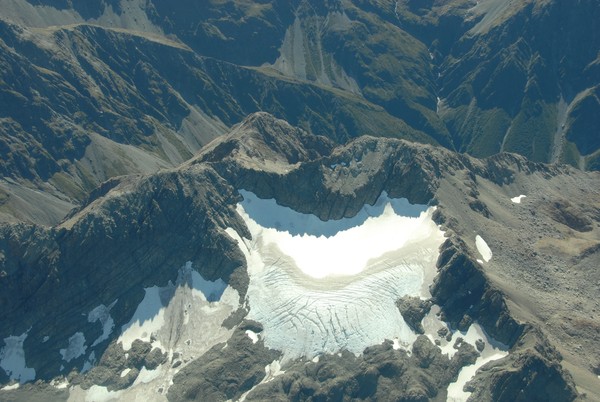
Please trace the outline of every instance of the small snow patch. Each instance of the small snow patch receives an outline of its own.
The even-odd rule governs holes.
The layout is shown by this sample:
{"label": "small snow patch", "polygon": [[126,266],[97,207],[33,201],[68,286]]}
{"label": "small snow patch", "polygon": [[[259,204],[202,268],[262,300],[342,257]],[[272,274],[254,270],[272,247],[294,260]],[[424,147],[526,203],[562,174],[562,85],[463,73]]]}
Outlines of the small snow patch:
{"label": "small snow patch", "polygon": [[15,390],[19,388],[20,387],[20,383],[17,382],[17,383],[10,385],[8,385],[0,389],[2,391],[6,391]]}
{"label": "small snow patch", "polygon": [[[281,370],[281,362],[276,360],[269,364],[265,366],[265,377],[257,384],[240,396],[237,402],[244,402],[249,394],[258,386],[267,383],[271,381],[276,377],[285,373],[286,372]],[[231,402],[231,400],[227,400],[226,402]]]}
{"label": "small snow patch", "polygon": [[11,336],[4,339],[5,346],[0,351],[0,367],[4,370],[11,380],[16,380],[22,383],[35,380],[35,369],[26,367],[25,352],[23,348],[23,344],[28,335],[28,331],[27,331],[19,336]]}
{"label": "small snow patch", "polygon": [[63,380],[56,379],[51,382],[51,384],[52,386],[57,389],[65,389],[68,387],[69,383],[67,379],[61,379]]}
{"label": "small snow patch", "polygon": [[281,370],[281,362],[277,360],[275,360],[270,364],[266,366],[265,367],[265,373],[266,373],[265,377],[262,381],[261,383],[263,384],[269,382],[275,378],[276,377],[281,375],[285,373],[285,371]]}
{"label": "small snow patch", "polygon": [[402,342],[398,338],[394,338],[396,339],[393,339],[393,349],[396,350],[403,350],[410,351],[410,343]]}
{"label": "small snow patch", "polygon": [[259,339],[259,337],[257,333],[253,331],[249,330],[246,330],[245,332],[247,336],[251,339],[253,344],[257,343]]}
{"label": "small snow patch", "polygon": [[81,373],[84,373],[88,371],[96,364],[96,360],[95,353],[96,352],[92,351],[89,356],[87,360],[84,364],[82,368]]}
{"label": "small snow patch", "polygon": [[478,251],[482,257],[485,262],[488,262],[492,257],[492,252],[488,245],[483,238],[479,235],[477,235],[476,238],[476,246]]}
{"label": "small snow patch", "polygon": [[42,339],[42,343],[46,343],[50,338],[49,336],[44,336],[43,341]]}
{"label": "small snow patch", "polygon": [[85,344],[85,335],[81,332],[77,332],[69,338],[69,343],[67,348],[59,350],[62,357],[66,362],[70,362],[71,360],[75,359],[84,354],[87,348]]}
{"label": "small snow patch", "polygon": [[113,308],[117,301],[115,301],[108,306],[108,307],[103,304],[98,306],[88,313],[88,322],[93,323],[99,321],[102,326],[103,330],[102,334],[92,343],[91,347],[94,347],[100,343],[108,339],[115,325],[113,320],[109,313],[112,308]]}
{"label": "small snow patch", "polygon": [[129,368],[124,369],[121,373],[120,376],[122,378],[128,375],[128,373],[132,370]]}
{"label": "small snow patch", "polygon": [[526,195],[521,195],[511,198],[511,200],[513,203],[520,204],[522,200],[522,199],[526,197]]}

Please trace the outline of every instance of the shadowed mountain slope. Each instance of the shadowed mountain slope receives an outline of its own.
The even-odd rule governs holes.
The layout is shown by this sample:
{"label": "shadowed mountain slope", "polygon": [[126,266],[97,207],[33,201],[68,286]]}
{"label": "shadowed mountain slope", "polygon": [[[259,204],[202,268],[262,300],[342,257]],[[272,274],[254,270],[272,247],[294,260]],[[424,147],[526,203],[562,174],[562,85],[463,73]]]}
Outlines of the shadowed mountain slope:
{"label": "shadowed mountain slope", "polygon": [[[0,391],[9,398],[31,397],[67,379],[74,389],[52,391],[82,399],[103,387],[121,397],[144,395],[153,400],[197,400],[246,397],[250,400],[287,399],[328,394],[383,400],[410,396],[426,400],[444,400],[459,371],[478,356],[474,347],[456,341],[457,354],[448,360],[434,342],[445,342],[446,334],[417,338],[409,354],[388,342],[368,348],[361,354],[324,355],[315,361],[288,360],[279,374],[280,351],[269,349],[262,340],[263,324],[242,319],[255,306],[244,302],[252,283],[250,263],[230,235],[232,229],[250,243],[250,231],[236,208],[242,188],[262,198],[274,198],[281,205],[328,220],[354,216],[366,204],[373,204],[384,190],[391,198],[407,198],[410,203],[436,205],[433,217],[445,232],[429,301],[440,308],[438,317],[459,337],[475,322],[492,338],[506,345],[508,355],[483,367],[466,387],[478,401],[538,397],[558,401],[575,399],[578,392],[595,398],[599,394],[596,375],[600,358],[594,345],[597,341],[597,271],[600,215],[598,173],[532,162],[511,153],[480,160],[437,147],[392,139],[361,137],[339,147],[263,112],[249,117],[229,133],[213,141],[193,159],[179,167],[151,175],[125,177],[107,182],[61,224],[50,228],[23,224],[3,225],[0,235],[0,280],[2,311],[0,337],[22,347],[25,367],[35,370],[35,377],[46,382]],[[158,326],[126,349],[124,335],[144,310]],[[233,298],[200,299],[193,290],[208,281],[224,284]],[[160,295],[159,310],[148,309],[152,294]],[[486,258],[476,235],[484,239],[491,252]],[[228,382],[241,366],[246,377]],[[420,320],[403,309],[401,315]],[[567,201],[558,194],[575,195]],[[4,384],[9,376],[0,370]],[[97,319],[100,309],[108,315]]]}
{"label": "shadowed mountain slope", "polygon": [[[90,190],[110,177],[132,173],[148,173],[177,165],[252,112],[265,111],[340,144],[361,135],[401,138],[437,144],[482,158],[502,151],[517,152],[535,161],[563,162],[585,169],[597,169],[599,86],[597,21],[600,7],[592,0],[534,0],[512,4],[500,0],[466,1],[374,1],[352,0],[318,2],[306,0],[274,1],[96,1],[83,4],[55,0],[2,0],[0,28],[0,151],[1,155],[0,212],[2,219],[54,224],[74,205],[80,204]],[[52,212],[39,211],[38,204],[50,201]]]}

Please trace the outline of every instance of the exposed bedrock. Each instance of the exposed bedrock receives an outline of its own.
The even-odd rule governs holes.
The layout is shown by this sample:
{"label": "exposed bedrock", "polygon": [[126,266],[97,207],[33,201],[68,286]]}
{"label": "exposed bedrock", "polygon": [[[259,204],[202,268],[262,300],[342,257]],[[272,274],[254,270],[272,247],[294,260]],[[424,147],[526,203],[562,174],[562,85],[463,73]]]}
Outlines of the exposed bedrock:
{"label": "exposed bedrock", "polygon": [[511,401],[572,401],[578,396],[571,375],[563,369],[560,363],[561,356],[538,329],[527,327],[524,334],[512,349],[510,354],[506,358],[492,362],[481,369],[477,377],[465,387],[472,392],[470,400]]}
{"label": "exposed bedrock", "polygon": [[[392,198],[406,197],[411,203],[438,205],[434,218],[448,236],[440,251],[437,276],[431,288],[432,301],[441,308],[442,317],[453,329],[464,330],[477,321],[492,338],[509,346],[511,355],[484,366],[471,384],[473,400],[535,400],[537,394],[569,401],[577,395],[570,375],[560,367],[561,356],[534,324],[518,321],[507,306],[508,295],[497,288],[476,258],[462,219],[496,225],[498,201],[484,195],[484,184],[508,192],[504,187],[557,177],[591,178],[569,168],[532,163],[508,153],[481,161],[434,147],[399,140],[362,137],[335,148],[329,140],[309,134],[265,113],[250,116],[229,134],[214,141],[183,166],[148,176],[128,176],[107,183],[90,196],[85,206],[71,214],[63,223],[50,229],[25,225],[5,225],[0,228],[0,339],[28,332],[24,345],[28,367],[35,367],[37,379],[48,380],[82,368],[91,351],[64,362],[60,353],[71,336],[79,332],[90,342],[103,336],[103,325],[89,321],[89,313],[98,306],[117,302],[110,311],[115,330],[96,346],[96,367],[80,380],[83,387],[98,383],[115,390],[127,385],[137,370],[160,364],[164,356],[135,343],[140,356],[136,361],[122,362],[111,346],[144,297],[144,288],[175,282],[180,268],[189,260],[206,281],[221,279],[238,291],[243,305],[249,280],[242,252],[224,230],[230,227],[247,240],[251,235],[235,208],[243,188],[262,198],[274,198],[281,204],[328,220],[354,216],[365,204],[372,204],[384,190]],[[317,361],[293,361],[277,370],[281,352],[267,349],[260,339],[260,325],[243,321],[245,310],[237,310],[223,325],[234,332],[230,340],[185,363],[168,394],[172,400],[202,400],[237,399],[247,392],[246,400],[330,399],[445,400],[448,384],[455,381],[461,368],[477,359],[477,350],[465,342],[450,360],[425,336],[418,337],[410,355],[389,342],[366,349],[360,357],[349,353],[323,356]],[[550,212],[558,221],[577,231],[596,225],[594,221],[577,222],[570,217],[578,207],[564,203]],[[418,331],[425,307],[405,300],[400,306],[407,321]],[[467,203],[478,200],[488,208],[488,216],[470,208]],[[594,258],[594,248],[586,248],[590,254],[584,258]],[[246,331],[258,336],[256,344]]]}
{"label": "exposed bedrock", "polygon": [[438,275],[434,280],[431,290],[435,302],[441,306],[446,321],[459,330],[466,330],[473,321],[477,321],[497,340],[505,344],[512,346],[523,332],[523,326],[511,318],[502,294],[490,286],[483,272],[467,253],[466,246],[462,240],[455,236],[446,240],[442,246],[440,256],[438,260]]}
{"label": "exposed bedrock", "polygon": [[[199,166],[184,172],[166,172],[152,176],[126,179],[105,195],[95,200],[58,227],[47,229],[26,225],[5,226],[0,241],[0,272],[0,303],[4,307],[0,313],[0,338],[29,331],[24,346],[27,353],[27,363],[36,369],[37,378],[49,379],[61,373],[60,366],[65,364],[67,374],[72,367],[81,367],[90,351],[68,362],[61,361],[59,350],[66,347],[69,337],[80,331],[88,343],[102,335],[102,325],[88,320],[88,313],[101,304],[107,306],[116,301],[110,313],[117,329],[127,323],[144,296],[143,288],[175,282],[179,268],[188,261],[208,280],[222,279],[238,289],[243,297],[247,283],[243,257],[228,236],[218,229],[228,225],[245,233],[233,209],[223,206],[232,205],[235,196],[232,188],[210,169]],[[95,355],[100,356],[110,339],[99,344]]]}
{"label": "exposed bedrock", "polygon": [[505,358],[486,364],[466,389],[472,393],[469,400],[486,401],[528,401],[532,400],[565,401],[574,400],[577,394],[572,376],[561,367],[562,356],[539,329],[531,325],[517,322],[511,315],[502,292],[491,286],[479,264],[473,261],[464,242],[456,236],[452,236],[442,245],[438,263],[439,272],[431,288],[433,299],[441,308],[444,320],[448,321],[452,327],[465,331],[473,321],[479,322],[492,337],[510,347],[510,354]]}

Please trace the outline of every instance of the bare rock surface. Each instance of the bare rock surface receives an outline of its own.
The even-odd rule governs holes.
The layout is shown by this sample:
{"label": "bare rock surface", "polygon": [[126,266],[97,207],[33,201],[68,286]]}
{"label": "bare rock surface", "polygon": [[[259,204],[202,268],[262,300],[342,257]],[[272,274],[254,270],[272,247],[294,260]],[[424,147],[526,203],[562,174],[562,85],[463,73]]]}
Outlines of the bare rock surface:
{"label": "bare rock surface", "polygon": [[[253,399],[258,400],[365,398],[384,400],[445,400],[447,388],[465,365],[472,364],[480,353],[466,342],[456,344],[458,350],[450,360],[427,336],[419,336],[410,351],[395,349],[392,340],[369,348],[358,356],[348,353],[320,356],[318,361],[279,362],[282,351],[267,350],[260,341],[261,324],[244,321],[242,309],[225,319],[233,334],[226,344],[213,345],[207,353],[181,360],[177,351],[158,351],[137,341],[126,359],[114,342],[144,297],[146,289],[176,281],[178,269],[189,261],[204,280],[221,281],[240,293],[236,303],[243,304],[249,280],[242,254],[224,230],[231,227],[248,239],[250,233],[235,211],[241,188],[300,211],[328,219],[353,216],[365,204],[373,203],[382,192],[438,207],[433,217],[447,234],[437,262],[438,274],[431,288],[432,299],[452,331],[464,331],[474,322],[509,349],[509,356],[482,367],[467,387],[473,399],[482,400],[543,394],[558,400],[574,400],[578,394],[600,395],[591,379],[597,366],[597,278],[599,215],[598,173],[585,173],[568,167],[539,164],[509,153],[479,160],[439,148],[399,140],[362,137],[338,147],[263,113],[250,117],[227,136],[206,147],[194,160],[175,169],[148,176],[128,176],[104,185],[61,223],[51,228],[22,224],[2,226],[0,241],[0,299],[2,303],[0,339],[27,333],[23,346],[27,364],[42,382],[1,395],[23,395],[69,373],[70,383],[82,389],[103,385],[117,392],[145,369],[175,370],[174,385],[152,390],[157,400]],[[92,348],[91,340],[103,338],[103,324],[88,319],[90,311],[103,303],[117,329]],[[60,349],[83,336],[89,349],[68,361],[61,359]],[[425,309],[422,304],[404,300],[399,303],[416,328]],[[489,247],[491,256],[486,263],[475,239],[479,234]],[[555,202],[567,189],[573,196],[558,209]],[[481,201],[490,213],[471,209],[470,201]],[[510,200],[520,194],[526,195],[519,205]],[[583,225],[564,217],[578,215]],[[80,373],[87,361],[92,367],[88,373]],[[176,286],[190,286],[183,280]]]}

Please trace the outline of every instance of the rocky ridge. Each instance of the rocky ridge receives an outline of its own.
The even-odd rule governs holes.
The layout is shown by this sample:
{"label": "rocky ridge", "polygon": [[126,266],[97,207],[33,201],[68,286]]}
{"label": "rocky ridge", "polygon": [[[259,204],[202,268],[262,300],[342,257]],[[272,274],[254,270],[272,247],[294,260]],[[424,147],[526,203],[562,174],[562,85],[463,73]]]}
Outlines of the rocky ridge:
{"label": "rocky ridge", "polygon": [[364,134],[437,144],[478,157],[486,157],[502,151],[517,152],[535,161],[568,163],[586,170],[598,169],[598,68],[596,22],[599,10],[595,1],[533,0],[511,4],[501,0],[399,1],[336,0],[325,3],[311,0],[178,2],[129,0],[99,0],[81,5],[59,0],[8,0],[0,2],[2,13],[0,20],[0,103],[2,111],[0,118],[0,220],[38,223],[53,226],[74,206],[81,204],[91,190],[109,178],[129,174],[145,174],[171,168],[190,158],[203,146],[254,112],[267,111],[315,135],[324,135],[339,145]]}
{"label": "rocky ridge", "polygon": [[[582,332],[581,321],[598,326],[593,295],[598,278],[592,267],[598,260],[598,175],[562,166],[543,165],[509,153],[479,160],[438,148],[399,140],[362,137],[336,148],[328,139],[316,137],[262,112],[249,117],[229,134],[214,141],[192,160],[178,168],[147,176],[130,176],[108,182],[59,225],[49,228],[24,224],[2,226],[0,280],[3,310],[0,339],[27,333],[23,346],[27,367],[35,368],[36,378],[48,382],[70,371],[69,384],[87,387],[103,383],[116,391],[130,382],[116,372],[130,366],[131,376],[157,359],[141,356],[138,363],[109,363],[123,360],[115,332],[93,348],[98,364],[87,374],[77,374],[89,359],[89,352],[67,362],[59,354],[74,333],[81,332],[85,339],[99,339],[103,327],[85,318],[95,306],[117,303],[110,313],[116,329],[127,323],[144,296],[144,288],[177,281],[178,269],[188,261],[207,280],[221,279],[236,289],[242,302],[247,284],[244,258],[223,229],[231,227],[248,237],[247,229],[234,211],[239,189],[246,189],[264,198],[275,198],[280,204],[327,219],[353,216],[362,205],[372,203],[383,190],[393,197],[406,197],[412,202],[437,204],[436,220],[448,232],[438,260],[439,273],[431,290],[433,302],[441,307],[441,316],[456,331],[478,321],[491,336],[511,347],[509,356],[484,367],[468,387],[474,399],[493,400],[516,397],[535,398],[544,389],[552,390],[547,400],[573,400],[579,391],[593,398],[598,394],[592,372],[600,360],[594,352],[594,334]],[[216,345],[210,351],[212,366],[207,367],[198,356],[184,363],[166,397],[175,400],[204,398],[206,386],[187,379],[200,369],[223,374],[232,361],[243,358],[236,346],[246,344],[255,360],[242,359],[257,374],[237,384],[212,384],[218,395],[237,398],[246,392],[246,399],[302,397],[315,400],[342,395],[383,399],[391,394],[413,400],[444,400],[447,384],[454,379],[459,368],[469,363],[475,350],[466,350],[454,360],[442,360],[438,347],[422,336],[409,355],[388,345],[375,346],[359,357],[348,355],[325,357],[318,362],[292,363],[274,381],[262,382],[259,372],[278,355],[241,335],[247,327],[258,333],[261,327],[243,322],[242,310],[226,321],[234,334],[225,347]],[[474,233],[480,233],[489,243],[494,255],[489,262],[479,262]],[[554,191],[567,189],[579,195],[568,203],[556,205]],[[0,391],[8,398],[18,398],[44,386],[40,384],[13,391]],[[509,200],[521,192],[527,194],[521,206]],[[535,304],[526,295],[549,293]],[[568,244],[576,244],[583,252],[569,255]],[[391,386],[398,377],[412,379],[402,386]],[[579,303],[578,312],[558,306]],[[568,340],[575,335],[587,353]],[[168,355],[166,365],[175,365],[176,358]],[[561,253],[549,245],[565,247]],[[572,275],[563,275],[570,269],[578,270]],[[567,218],[576,215],[585,223]],[[536,236],[529,244],[521,239]],[[10,380],[0,371],[4,384]],[[550,310],[558,314],[548,320]]]}

